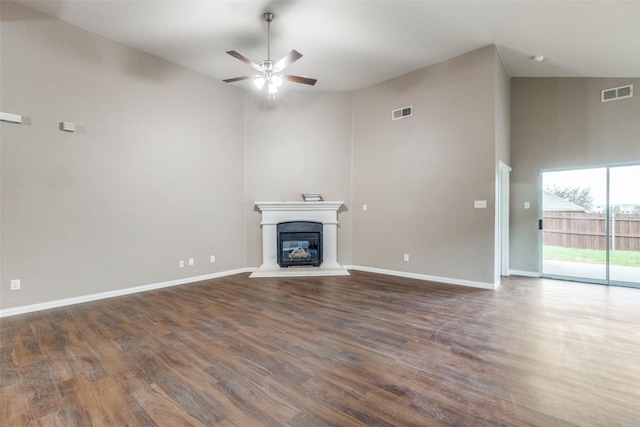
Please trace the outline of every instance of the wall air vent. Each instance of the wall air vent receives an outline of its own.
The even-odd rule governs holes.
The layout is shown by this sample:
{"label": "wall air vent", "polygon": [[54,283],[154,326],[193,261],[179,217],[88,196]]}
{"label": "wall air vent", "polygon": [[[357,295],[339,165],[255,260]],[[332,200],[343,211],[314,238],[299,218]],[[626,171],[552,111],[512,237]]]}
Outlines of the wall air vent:
{"label": "wall air vent", "polygon": [[605,102],[627,98],[633,97],[633,85],[631,84],[629,85],[613,88],[602,90],[601,95],[601,102]]}
{"label": "wall air vent", "polygon": [[402,108],[396,109],[392,111],[392,120],[396,120],[412,116],[412,106],[408,106]]}

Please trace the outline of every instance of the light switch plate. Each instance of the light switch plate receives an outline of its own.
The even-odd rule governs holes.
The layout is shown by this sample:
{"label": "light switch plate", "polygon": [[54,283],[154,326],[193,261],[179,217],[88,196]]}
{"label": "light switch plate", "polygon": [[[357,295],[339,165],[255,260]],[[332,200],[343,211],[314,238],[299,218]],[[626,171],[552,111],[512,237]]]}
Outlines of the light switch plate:
{"label": "light switch plate", "polygon": [[477,200],[475,201],[474,202],[474,208],[485,208],[487,207],[487,203],[486,200]]}

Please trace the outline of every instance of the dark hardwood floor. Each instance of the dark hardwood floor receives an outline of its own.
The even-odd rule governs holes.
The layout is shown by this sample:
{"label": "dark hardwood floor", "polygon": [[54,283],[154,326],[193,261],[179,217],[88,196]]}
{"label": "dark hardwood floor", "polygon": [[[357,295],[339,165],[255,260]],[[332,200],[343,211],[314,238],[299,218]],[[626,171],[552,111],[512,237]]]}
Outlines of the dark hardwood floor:
{"label": "dark hardwood floor", "polygon": [[640,426],[640,290],[517,277],[507,278],[497,291],[473,289],[355,271],[348,277],[250,279],[244,274],[198,283],[0,319],[0,425],[5,426],[432,426],[535,426]]}

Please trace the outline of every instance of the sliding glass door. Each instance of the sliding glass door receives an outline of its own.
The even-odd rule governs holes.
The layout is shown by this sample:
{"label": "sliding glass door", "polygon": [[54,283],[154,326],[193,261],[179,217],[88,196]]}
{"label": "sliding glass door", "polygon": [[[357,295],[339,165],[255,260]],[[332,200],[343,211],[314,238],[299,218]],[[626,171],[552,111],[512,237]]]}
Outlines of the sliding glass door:
{"label": "sliding glass door", "polygon": [[543,276],[569,279],[595,283],[640,286],[640,165],[631,165],[571,170],[543,172],[541,177],[542,189],[542,271]]}

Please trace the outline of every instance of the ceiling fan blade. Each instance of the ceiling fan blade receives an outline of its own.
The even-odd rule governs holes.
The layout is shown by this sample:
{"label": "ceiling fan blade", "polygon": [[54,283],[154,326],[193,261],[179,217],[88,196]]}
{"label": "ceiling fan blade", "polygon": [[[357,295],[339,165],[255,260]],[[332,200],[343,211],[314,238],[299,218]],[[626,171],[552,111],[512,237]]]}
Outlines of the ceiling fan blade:
{"label": "ceiling fan blade", "polygon": [[228,79],[224,79],[223,81],[229,83],[233,83],[233,82],[245,80],[252,79],[256,78],[258,76],[244,76],[240,77],[232,78]]}
{"label": "ceiling fan blade", "polygon": [[299,83],[310,85],[314,86],[318,79],[314,79],[305,77],[290,75],[285,75],[284,74],[283,79],[294,82]]}
{"label": "ceiling fan blade", "polygon": [[237,52],[232,50],[233,51],[227,51],[226,53],[245,63],[246,64],[255,69],[262,72],[264,70],[259,65],[250,60],[244,56]]}
{"label": "ceiling fan blade", "polygon": [[275,69],[279,71],[283,71],[284,69],[303,56],[303,55],[296,51],[297,50],[292,50],[284,57],[275,64]]}

